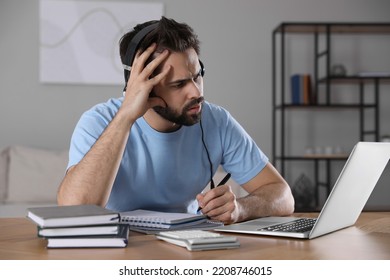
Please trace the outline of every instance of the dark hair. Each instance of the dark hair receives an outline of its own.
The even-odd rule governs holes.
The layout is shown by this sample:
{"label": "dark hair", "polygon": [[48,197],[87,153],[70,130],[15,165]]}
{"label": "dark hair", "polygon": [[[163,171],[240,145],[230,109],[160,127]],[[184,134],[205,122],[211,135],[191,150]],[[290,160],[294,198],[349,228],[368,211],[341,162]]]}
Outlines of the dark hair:
{"label": "dark hair", "polygon": [[149,21],[135,26],[134,29],[123,35],[119,42],[120,48],[120,55],[122,63],[126,65],[125,58],[127,48],[133,37],[142,29],[154,23],[158,23],[158,26],[148,34],[145,37],[141,42],[138,49],[142,52],[153,43],[157,43],[157,48],[156,52],[160,52],[165,49],[175,52],[183,52],[189,48],[193,48],[199,56],[200,50],[198,37],[190,26],[184,23],[179,23],[172,19],[163,17],[158,21]]}

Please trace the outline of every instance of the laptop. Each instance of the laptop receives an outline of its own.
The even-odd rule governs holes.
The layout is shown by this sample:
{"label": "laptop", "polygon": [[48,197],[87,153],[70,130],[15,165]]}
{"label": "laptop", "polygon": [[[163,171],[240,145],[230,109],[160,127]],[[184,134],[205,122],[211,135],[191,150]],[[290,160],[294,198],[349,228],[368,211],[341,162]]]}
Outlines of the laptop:
{"label": "laptop", "polygon": [[339,176],[320,213],[318,218],[280,217],[270,217],[260,218],[215,229],[217,231],[251,234],[311,239],[354,225],[380,177],[389,161],[390,157],[390,143],[380,142],[358,142],[352,151]]}

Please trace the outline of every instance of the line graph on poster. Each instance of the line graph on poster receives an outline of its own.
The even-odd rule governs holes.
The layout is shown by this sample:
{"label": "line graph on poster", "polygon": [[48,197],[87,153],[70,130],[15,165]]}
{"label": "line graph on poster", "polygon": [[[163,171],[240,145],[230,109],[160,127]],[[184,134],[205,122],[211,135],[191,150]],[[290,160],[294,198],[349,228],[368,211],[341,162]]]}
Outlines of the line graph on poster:
{"label": "line graph on poster", "polygon": [[114,2],[104,1],[99,2],[75,1],[54,1],[40,0],[40,36],[39,40],[40,62],[40,82],[45,83],[86,84],[123,85],[123,70],[119,56],[119,41],[123,34],[132,29],[137,24],[145,21],[162,18],[163,12],[163,4],[159,3]]}

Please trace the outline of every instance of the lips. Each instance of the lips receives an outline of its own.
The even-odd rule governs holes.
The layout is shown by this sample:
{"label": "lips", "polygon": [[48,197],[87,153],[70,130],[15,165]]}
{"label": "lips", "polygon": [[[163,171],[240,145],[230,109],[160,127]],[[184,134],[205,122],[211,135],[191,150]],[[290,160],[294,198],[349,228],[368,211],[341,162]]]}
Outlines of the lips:
{"label": "lips", "polygon": [[189,113],[199,113],[201,109],[201,105],[199,104],[195,106],[193,106],[190,108],[188,110]]}
{"label": "lips", "polygon": [[189,112],[191,114],[195,114],[200,113],[202,104],[204,100],[204,97],[202,96],[197,99],[193,100],[186,105],[183,111],[185,112]]}

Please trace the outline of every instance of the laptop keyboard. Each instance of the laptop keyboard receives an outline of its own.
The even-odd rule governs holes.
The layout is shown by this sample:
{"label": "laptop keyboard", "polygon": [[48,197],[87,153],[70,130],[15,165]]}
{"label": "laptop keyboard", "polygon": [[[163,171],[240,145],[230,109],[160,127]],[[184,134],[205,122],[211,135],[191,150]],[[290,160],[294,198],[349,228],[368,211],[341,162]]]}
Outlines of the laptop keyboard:
{"label": "laptop keyboard", "polygon": [[317,219],[313,218],[299,218],[301,219],[294,220],[294,221],[276,225],[265,228],[259,229],[261,231],[269,231],[288,232],[296,232],[300,233],[308,231],[310,231],[313,227]]}

